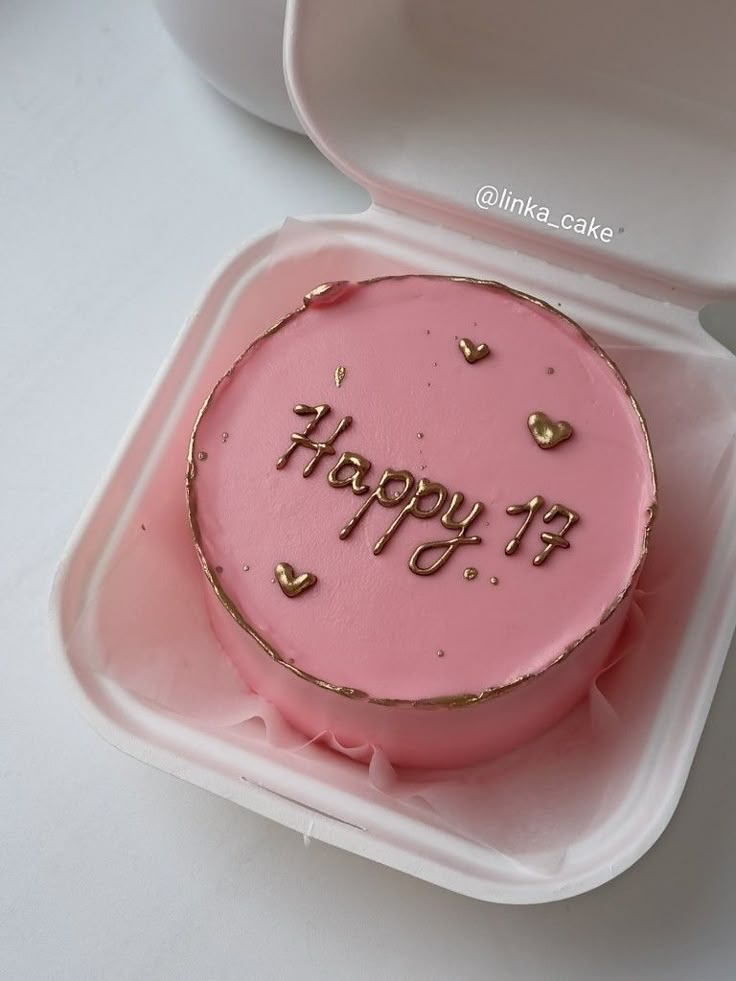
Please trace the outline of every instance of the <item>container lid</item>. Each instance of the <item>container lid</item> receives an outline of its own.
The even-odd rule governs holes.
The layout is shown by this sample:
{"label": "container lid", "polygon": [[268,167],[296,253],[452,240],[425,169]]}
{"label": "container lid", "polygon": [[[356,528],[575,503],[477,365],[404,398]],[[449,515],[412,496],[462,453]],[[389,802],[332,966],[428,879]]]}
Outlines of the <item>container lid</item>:
{"label": "container lid", "polygon": [[284,64],[294,106],[311,138],[339,168],[368,188],[376,203],[493,240],[512,238],[519,247],[566,264],[592,261],[610,279],[646,278],[705,299],[736,295],[736,7],[732,0],[672,0],[621,0],[614,4],[592,4],[585,0],[562,0],[546,8],[535,0],[456,0],[452,4],[436,0],[374,0],[369,4],[347,4],[338,0],[292,0],[287,15]]}

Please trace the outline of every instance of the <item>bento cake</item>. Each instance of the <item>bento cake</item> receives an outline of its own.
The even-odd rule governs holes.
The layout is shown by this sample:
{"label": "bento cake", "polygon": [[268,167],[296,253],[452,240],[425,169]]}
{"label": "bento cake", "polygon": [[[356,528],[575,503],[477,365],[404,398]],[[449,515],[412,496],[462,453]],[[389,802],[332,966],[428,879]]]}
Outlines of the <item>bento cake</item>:
{"label": "bento cake", "polygon": [[325,284],[308,293],[300,307],[257,339],[218,383],[200,411],[191,440],[187,489],[190,519],[217,636],[242,678],[310,738],[330,732],[342,746],[379,746],[396,765],[445,767],[477,762],[513,748],[550,727],[578,702],[612,656],[646,553],[656,506],[655,475],[648,435],[639,407],[614,363],[581,328],[547,303],[497,283],[461,278],[412,275]]}

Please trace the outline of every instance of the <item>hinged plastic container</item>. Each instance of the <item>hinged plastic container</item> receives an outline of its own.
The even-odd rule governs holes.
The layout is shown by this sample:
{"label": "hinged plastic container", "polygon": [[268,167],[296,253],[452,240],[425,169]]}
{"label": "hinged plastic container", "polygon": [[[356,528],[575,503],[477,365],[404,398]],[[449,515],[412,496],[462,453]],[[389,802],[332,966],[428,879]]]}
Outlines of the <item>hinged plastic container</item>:
{"label": "hinged plastic container", "polygon": [[[100,581],[143,501],[154,499],[207,390],[255,333],[287,312],[302,293],[322,281],[415,270],[494,278],[557,303],[594,334],[610,332],[638,343],[672,337],[695,358],[711,357],[714,343],[699,328],[697,310],[712,299],[736,297],[736,62],[732,53],[736,7],[721,0],[667,5],[629,0],[611,6],[566,0],[548,11],[535,2],[377,2],[359,5],[332,0],[296,0],[287,9],[285,65],[293,102],[307,133],[336,165],[368,188],[374,201],[366,214],[306,220],[315,235],[295,236],[292,249],[274,254],[275,231],[247,244],[218,274],[186,327],[71,544],[58,575],[53,604],[62,655],[89,719],[102,735],[126,752],[305,833],[469,896],[500,902],[527,903],[567,897],[601,884],[631,865],[662,833],[680,797],[736,622],[736,500],[725,497],[708,531],[701,530],[702,560],[667,666],[646,679],[652,693],[648,717],[608,807],[571,844],[560,868],[536,872],[441,826],[427,810],[393,802],[369,787],[359,767],[324,749],[292,754],[258,738],[239,742],[137,700],[97,670],[99,637],[78,627],[84,610],[99,599]],[[733,458],[724,461],[720,480],[734,484]]]}

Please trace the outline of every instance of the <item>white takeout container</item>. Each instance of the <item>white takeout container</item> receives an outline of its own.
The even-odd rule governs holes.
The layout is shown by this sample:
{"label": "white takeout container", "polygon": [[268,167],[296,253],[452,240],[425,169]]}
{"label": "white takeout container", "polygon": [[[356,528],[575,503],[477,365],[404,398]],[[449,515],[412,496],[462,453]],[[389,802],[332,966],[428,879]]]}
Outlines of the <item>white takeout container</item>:
{"label": "white takeout container", "polygon": [[[626,0],[616,5],[590,5],[578,0],[555,4],[554,16],[535,3],[399,3],[389,0],[354,6],[335,0],[296,0],[287,10],[284,63],[294,105],[305,129],[327,156],[371,191],[373,204],[364,214],[305,220],[323,246],[297,235],[288,256],[273,257],[274,231],[246,244],[218,273],[184,330],[68,549],[57,578],[52,606],[62,658],[89,721],[105,738],[128,753],[304,833],[469,896],[498,902],[529,903],[568,897],[595,887],[627,868],[651,846],[666,826],[681,795],[736,622],[736,498],[729,501],[682,640],[662,677],[653,715],[630,761],[618,795],[572,845],[560,870],[536,874],[496,852],[442,828],[426,811],[398,804],[368,787],[358,767],[319,747],[297,754],[274,748],[261,737],[238,742],[140,702],[96,670],[95,636],[75,629],[133,508],[155,490],[155,468],[174,438],[189,428],[202,397],[251,337],[286,313],[305,290],[359,267],[364,278],[402,269],[493,278],[554,301],[591,331],[614,322],[624,331],[690,336],[694,351],[699,345],[698,309],[714,299],[736,297],[736,129],[732,106],[736,69],[731,49],[736,11],[715,1],[672,4],[664,20],[659,4]],[[475,194],[483,186],[535,199],[562,215],[596,219],[615,233],[608,242],[499,209],[479,210]]]}

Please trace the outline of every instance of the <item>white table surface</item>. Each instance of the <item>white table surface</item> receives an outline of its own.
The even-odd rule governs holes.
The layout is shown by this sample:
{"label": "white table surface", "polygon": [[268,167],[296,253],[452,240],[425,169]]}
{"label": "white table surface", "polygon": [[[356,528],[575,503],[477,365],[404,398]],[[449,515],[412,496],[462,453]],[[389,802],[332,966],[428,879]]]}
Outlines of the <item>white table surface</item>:
{"label": "white table surface", "polygon": [[685,797],[663,839],[632,870],[592,894],[555,905],[524,908],[496,907],[459,897],[299,836],[213,796],[128,759],[102,742],[82,721],[48,650],[47,599],[56,559],[197,294],[222,256],[249,236],[289,215],[361,209],[366,196],[330,166],[305,139],[277,130],[235,109],[200,82],[177,53],[148,5],[104,0],[0,0],[0,456],[3,472],[0,514],[0,606],[4,640],[0,687],[0,977],[9,981],[144,981],[297,978],[386,979],[440,978],[699,981],[736,977],[736,740],[736,660],[727,664]]}

